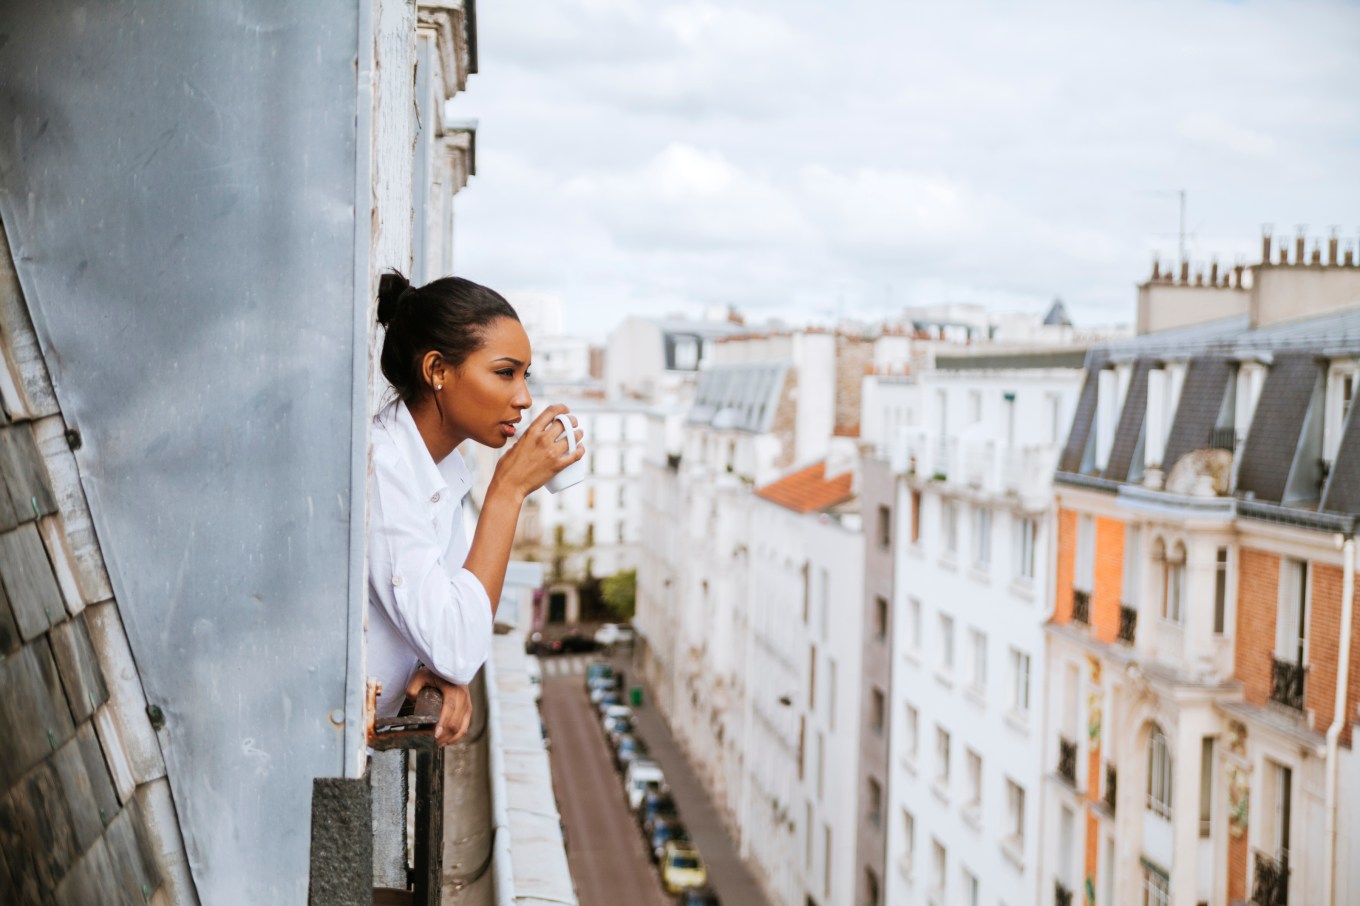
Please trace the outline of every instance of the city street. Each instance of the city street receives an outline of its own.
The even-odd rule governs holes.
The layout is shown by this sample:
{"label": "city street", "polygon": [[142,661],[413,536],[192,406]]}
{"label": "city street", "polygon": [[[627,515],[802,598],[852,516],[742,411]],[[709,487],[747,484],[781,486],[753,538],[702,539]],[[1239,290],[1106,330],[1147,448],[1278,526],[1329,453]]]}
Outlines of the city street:
{"label": "city street", "polygon": [[[610,753],[584,689],[584,665],[590,657],[542,658],[543,690],[542,710],[552,748],[550,755],[559,808],[566,828],[568,859],[582,906],[666,903],[656,870],[651,864],[637,827],[624,802],[621,781],[613,769]],[[637,731],[664,772],[683,822],[705,861],[710,881],[724,906],[765,906],[766,900],[720,822],[718,815],[648,695],[634,716]],[[614,663],[630,680],[636,675],[626,657],[617,657]]]}

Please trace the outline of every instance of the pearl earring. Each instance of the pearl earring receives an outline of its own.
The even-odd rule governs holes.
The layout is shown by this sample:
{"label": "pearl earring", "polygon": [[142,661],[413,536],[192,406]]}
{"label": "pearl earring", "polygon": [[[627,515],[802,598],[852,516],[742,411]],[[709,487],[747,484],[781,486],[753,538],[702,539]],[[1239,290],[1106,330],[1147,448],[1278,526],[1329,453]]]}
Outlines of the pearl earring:
{"label": "pearl earring", "polygon": [[442,391],[442,384],[439,384],[435,387],[436,391]]}

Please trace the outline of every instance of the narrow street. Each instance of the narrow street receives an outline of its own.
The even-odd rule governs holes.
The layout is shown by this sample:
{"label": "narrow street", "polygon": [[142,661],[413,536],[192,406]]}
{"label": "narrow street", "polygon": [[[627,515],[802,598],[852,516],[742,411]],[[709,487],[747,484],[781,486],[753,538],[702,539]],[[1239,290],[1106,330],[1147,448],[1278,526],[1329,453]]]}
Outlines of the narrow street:
{"label": "narrow street", "polygon": [[[644,846],[641,834],[625,802],[621,780],[612,767],[612,757],[584,688],[584,666],[589,656],[541,658],[543,682],[542,712],[552,746],[550,755],[558,805],[565,826],[568,860],[582,906],[615,906],[619,904],[664,904],[668,902]],[[709,882],[725,906],[764,906],[768,902],[730,839],[706,793],[651,701],[649,689],[642,707],[635,709],[636,730],[665,774],[681,818],[708,867]],[[631,683],[636,675],[626,655],[613,659]]]}

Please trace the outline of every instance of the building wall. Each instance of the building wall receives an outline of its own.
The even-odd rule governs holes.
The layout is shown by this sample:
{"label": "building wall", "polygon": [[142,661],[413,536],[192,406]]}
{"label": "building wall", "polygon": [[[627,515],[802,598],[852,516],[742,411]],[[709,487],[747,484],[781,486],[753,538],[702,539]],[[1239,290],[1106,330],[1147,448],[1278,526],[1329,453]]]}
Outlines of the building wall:
{"label": "building wall", "polygon": [[1240,567],[1237,638],[1235,654],[1235,676],[1243,685],[1244,700],[1259,707],[1265,707],[1270,700],[1273,654],[1275,646],[1276,615],[1280,576],[1280,555],[1257,549],[1242,547],[1239,556]]}

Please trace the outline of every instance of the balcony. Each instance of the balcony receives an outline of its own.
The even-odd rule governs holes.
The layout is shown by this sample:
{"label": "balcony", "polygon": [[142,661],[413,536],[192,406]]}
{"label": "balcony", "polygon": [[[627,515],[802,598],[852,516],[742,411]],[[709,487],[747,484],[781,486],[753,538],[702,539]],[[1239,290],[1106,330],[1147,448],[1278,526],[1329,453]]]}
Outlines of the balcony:
{"label": "balcony", "polygon": [[1120,612],[1120,618],[1117,637],[1119,641],[1130,645],[1134,643],[1138,617],[1138,613],[1135,608],[1125,605],[1121,605]]}
{"label": "balcony", "polygon": [[1255,854],[1256,858],[1251,902],[1260,906],[1288,906],[1288,885],[1289,871],[1287,854],[1283,854],[1278,858],[1273,858],[1258,850]]}
{"label": "balcony", "polygon": [[1077,744],[1065,737],[1059,736],[1059,759],[1057,772],[1059,776],[1075,789],[1076,784]]}
{"label": "balcony", "polygon": [[1072,906],[1073,900],[1073,891],[1059,881],[1055,881],[1054,902],[1055,906]]}
{"label": "balcony", "polygon": [[1090,626],[1090,592],[1082,590],[1074,590],[1073,595],[1073,621]]}
{"label": "balcony", "polygon": [[1272,662],[1272,676],[1271,701],[1295,710],[1302,711],[1304,706],[1304,690],[1306,667],[1300,664],[1292,663],[1275,658]]}
{"label": "balcony", "polygon": [[1113,765],[1107,764],[1105,772],[1105,786],[1103,800],[1104,804],[1111,814],[1115,814],[1117,797],[1117,773],[1116,769]]}
{"label": "balcony", "polygon": [[975,427],[956,437],[941,438],[937,433],[909,427],[899,434],[893,459],[896,466],[922,478],[955,482],[988,494],[1038,501],[1047,495],[1059,453],[1057,446],[1049,444],[1014,446],[977,436]]}

